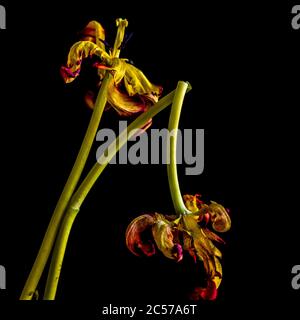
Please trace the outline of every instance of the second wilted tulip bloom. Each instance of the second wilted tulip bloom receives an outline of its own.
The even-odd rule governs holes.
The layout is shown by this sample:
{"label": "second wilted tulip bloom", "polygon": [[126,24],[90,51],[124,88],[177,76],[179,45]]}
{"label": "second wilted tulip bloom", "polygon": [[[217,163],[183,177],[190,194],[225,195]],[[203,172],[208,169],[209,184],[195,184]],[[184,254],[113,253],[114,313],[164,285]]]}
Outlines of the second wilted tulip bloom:
{"label": "second wilted tulip bloom", "polygon": [[213,201],[209,204],[205,204],[199,199],[198,195],[186,195],[183,197],[186,206],[190,213],[179,216],[164,216],[158,213],[142,215],[133,220],[128,227],[126,233],[126,242],[127,246],[131,252],[137,255],[142,253],[148,256],[155,254],[157,248],[168,258],[172,259],[178,262],[183,259],[183,252],[186,251],[194,258],[195,262],[198,260],[202,261],[207,275],[207,288],[195,288],[191,298],[196,300],[200,298],[212,300],[216,298],[217,294],[217,289],[222,281],[222,267],[220,261],[222,255],[219,249],[215,246],[214,242],[224,242],[221,238],[209,229],[210,225],[216,232],[224,232],[230,229],[231,223],[230,217],[223,206]]}

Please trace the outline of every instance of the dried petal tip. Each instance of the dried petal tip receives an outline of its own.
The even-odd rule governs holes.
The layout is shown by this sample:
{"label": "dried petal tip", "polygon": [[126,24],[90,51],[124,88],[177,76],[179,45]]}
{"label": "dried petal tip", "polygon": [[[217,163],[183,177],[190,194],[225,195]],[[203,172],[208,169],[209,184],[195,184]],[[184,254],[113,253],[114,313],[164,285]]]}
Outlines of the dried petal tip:
{"label": "dried petal tip", "polygon": [[215,282],[211,280],[208,280],[206,288],[200,288],[202,287],[195,288],[194,292],[191,294],[190,298],[193,300],[201,300],[199,299],[208,300],[215,300],[217,297],[218,291]]}
{"label": "dried petal tip", "polygon": [[105,38],[105,31],[101,24],[99,22],[95,21],[90,21],[86,26],[80,33],[81,37],[81,40],[86,41],[90,41],[96,44],[104,50],[105,50],[105,44],[104,46]]}
{"label": "dried petal tip", "polygon": [[147,236],[148,231],[151,237],[151,228],[155,221],[153,215],[146,214],[138,217],[133,220],[129,225],[126,231],[126,244],[128,248],[132,253],[136,255],[140,255],[140,251],[147,256],[151,256],[155,254],[155,250],[154,243]]}
{"label": "dried petal tip", "polygon": [[211,200],[211,204],[209,206],[209,213],[211,217],[212,225],[213,229],[218,232],[224,232],[228,231],[231,227],[231,220],[225,208],[221,205]]}
{"label": "dried petal tip", "polygon": [[199,211],[203,203],[200,199],[199,200],[200,196],[199,194],[193,195],[188,195],[188,194],[183,196],[183,199],[188,210],[189,210],[193,213],[195,213]]}

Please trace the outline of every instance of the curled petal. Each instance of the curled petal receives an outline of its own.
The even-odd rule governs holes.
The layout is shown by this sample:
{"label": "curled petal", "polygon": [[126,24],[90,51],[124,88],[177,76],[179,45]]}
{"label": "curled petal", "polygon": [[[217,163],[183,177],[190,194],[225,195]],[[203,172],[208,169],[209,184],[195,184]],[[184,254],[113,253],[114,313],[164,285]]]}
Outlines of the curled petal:
{"label": "curled petal", "polygon": [[61,68],[61,74],[64,79],[66,83],[70,83],[79,75],[81,67],[82,60],[90,56],[95,55],[99,56],[100,58],[108,64],[110,63],[110,58],[108,54],[101,48],[94,43],[89,41],[79,41],[74,44],[71,48],[69,53],[67,62],[67,66]]}
{"label": "curled petal", "polygon": [[[97,68],[108,69],[112,71],[114,79],[114,84],[116,92],[116,97],[111,105],[116,106],[116,109],[120,110],[124,109],[124,110],[128,109],[126,102],[128,100],[134,102],[139,101],[139,104],[143,106],[144,110],[140,110],[140,106],[137,111],[130,111],[131,113],[135,113],[140,111],[144,111],[150,106],[157,102],[162,92],[162,87],[154,85],[147,79],[143,72],[138,69],[134,66],[126,62],[126,59],[121,59],[113,58],[111,64],[110,68],[103,64],[96,64]],[[129,98],[127,99],[123,97],[125,94]],[[121,101],[125,99],[125,103]],[[131,106],[130,109],[134,109]],[[124,106],[122,109],[122,104]]]}
{"label": "curled petal", "polygon": [[117,87],[115,85],[112,81],[108,87],[108,96],[107,98],[108,102],[120,115],[125,116],[129,116],[138,113],[144,112],[147,108],[147,107],[143,102],[138,96],[132,97],[131,97],[127,94],[123,92]]}
{"label": "curled petal", "polygon": [[207,287],[205,288],[197,287],[191,295],[190,298],[193,300],[198,300],[202,299],[207,300],[215,300],[217,297],[217,293],[218,293],[216,285],[214,281],[212,280],[208,280],[207,283]]}
{"label": "curled petal", "polygon": [[126,244],[128,248],[133,254],[138,255],[141,251],[147,256],[152,256],[155,252],[155,248],[153,242],[147,236],[147,231],[149,231],[151,237],[151,228],[155,221],[154,216],[149,214],[144,214],[134,219],[129,225],[126,231]]}
{"label": "curled petal", "polygon": [[199,199],[200,194],[192,195],[188,195],[188,194],[183,196],[183,199],[188,210],[192,212],[193,213],[195,213],[199,211],[203,202]]}
{"label": "curled petal", "polygon": [[[109,105],[113,107],[121,116],[130,116],[134,114],[141,113],[147,110],[149,108],[145,102],[139,95],[131,96],[126,91],[124,87],[123,81],[122,81],[125,75],[126,68],[126,63],[119,59],[113,59],[112,66],[108,67],[101,63],[95,63],[94,65],[100,70],[109,70],[113,72],[114,80],[109,84],[108,89],[108,93],[107,98]],[[90,106],[92,105],[88,104]]]}
{"label": "curled petal", "polygon": [[104,45],[105,39],[105,31],[101,24],[99,22],[95,21],[90,21],[80,34],[81,36],[81,40],[85,41],[89,41],[94,43],[103,50],[105,50],[105,43]]}
{"label": "curled petal", "polygon": [[229,230],[231,226],[231,220],[225,208],[221,205],[211,200],[211,204],[209,206],[209,213],[211,217],[212,226],[215,231],[220,232],[225,232]]}
{"label": "curled petal", "polygon": [[153,103],[157,102],[159,97],[162,93],[162,86],[153,85],[147,78],[141,70],[130,64],[125,62],[126,64],[126,70],[124,80],[126,90],[130,96],[136,95],[137,94],[143,96],[148,99]]}
{"label": "curled petal", "polygon": [[157,214],[157,220],[155,224],[153,225],[152,230],[153,236],[155,241],[158,248],[167,258],[176,260],[178,263],[183,257],[182,248],[180,244],[178,244],[174,243],[174,239],[172,227],[170,223],[160,215]]}
{"label": "curled petal", "polygon": [[[83,41],[89,41],[95,43],[98,47],[104,51],[105,51],[105,43],[106,45],[105,38],[105,31],[101,24],[99,22],[95,21],[90,21],[87,26],[83,29],[81,33],[80,33],[82,42]],[[101,81],[104,78],[105,74],[105,70],[98,69],[98,75]]]}
{"label": "curled petal", "polygon": [[[134,114],[137,114],[146,110],[146,107],[141,100],[137,97],[133,98],[121,93],[118,89],[110,87],[113,84],[109,84],[109,89],[111,94],[108,97],[108,102],[104,110],[108,110],[112,105],[116,111],[117,111],[119,115],[124,116],[130,116]],[[87,106],[92,109],[94,108],[96,97],[96,93],[91,90],[86,92],[84,99]],[[152,124],[152,119],[149,119],[145,125],[140,128],[140,134],[147,130]]]}

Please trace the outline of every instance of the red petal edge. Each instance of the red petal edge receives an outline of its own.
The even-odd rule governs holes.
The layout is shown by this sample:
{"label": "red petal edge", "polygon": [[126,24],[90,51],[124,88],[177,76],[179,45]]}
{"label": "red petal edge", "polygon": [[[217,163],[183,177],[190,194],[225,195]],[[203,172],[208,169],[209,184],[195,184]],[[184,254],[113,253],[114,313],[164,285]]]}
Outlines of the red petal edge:
{"label": "red petal edge", "polygon": [[204,288],[199,287],[195,288],[194,292],[190,295],[190,299],[193,300],[198,300],[202,299],[205,300],[209,300],[211,301],[216,299],[217,297],[218,291],[215,284],[212,280],[210,280],[207,282],[207,286],[208,287]]}

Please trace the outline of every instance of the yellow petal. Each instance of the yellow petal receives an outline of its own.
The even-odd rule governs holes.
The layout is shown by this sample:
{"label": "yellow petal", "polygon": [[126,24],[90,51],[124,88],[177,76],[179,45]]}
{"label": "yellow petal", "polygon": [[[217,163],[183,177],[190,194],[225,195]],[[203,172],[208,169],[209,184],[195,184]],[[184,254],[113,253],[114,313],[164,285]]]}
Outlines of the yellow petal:
{"label": "yellow petal", "polygon": [[215,267],[217,272],[216,275],[212,277],[212,281],[214,281],[216,285],[216,289],[217,288],[220,286],[222,279],[222,266],[218,258],[216,256],[215,259]]}
{"label": "yellow petal", "polygon": [[126,62],[126,59],[121,59],[113,58],[111,65],[111,70],[113,70],[114,82],[117,87],[121,82],[123,80],[126,91],[129,96],[133,96],[138,95],[142,96],[146,99],[152,104],[157,102],[162,92],[162,88],[159,86],[153,85],[147,78],[141,70],[130,64]]}
{"label": "yellow petal", "polygon": [[[105,37],[105,31],[101,24],[99,22],[95,21],[90,21],[81,33],[81,40],[84,41],[89,41],[95,43],[98,47],[104,51],[105,51],[105,43],[104,45]],[[101,80],[103,79],[105,74],[105,70],[102,69],[98,69],[98,74]]]}
{"label": "yellow petal", "polygon": [[133,114],[138,113],[145,111],[148,108],[138,96],[134,97],[131,97],[127,94],[120,91],[115,85],[113,81],[109,84],[108,89],[108,93],[107,100],[108,102],[120,115],[125,116],[129,116]]}
{"label": "yellow petal", "polygon": [[224,232],[228,231],[231,227],[231,220],[225,208],[221,205],[213,201],[212,200],[209,206],[209,213],[211,217],[212,225],[213,229],[219,232]]}
{"label": "yellow petal", "polygon": [[[150,97],[152,93],[151,90],[156,88],[156,86],[152,85],[147,79],[149,86],[141,87],[135,92],[132,90],[133,86],[128,87],[126,84],[128,81],[128,70],[131,70],[131,65],[127,63],[125,59],[115,58],[111,60],[111,65],[109,68],[102,64],[97,64],[97,68],[104,68],[112,71],[113,77],[113,82],[109,85],[107,98],[110,105],[115,108],[117,112],[121,115],[128,116],[137,113],[143,112],[147,110],[150,105],[154,104]],[[132,84],[136,83],[132,79]],[[158,98],[157,95],[155,100],[156,102]],[[159,92],[158,86],[157,88],[157,92]],[[146,79],[144,75],[142,76]]]}
{"label": "yellow petal", "polygon": [[181,260],[183,256],[182,251],[182,247],[178,244],[174,243],[174,239],[172,227],[171,225],[162,215],[156,214],[156,223],[153,225],[152,230],[153,236],[155,241],[158,248],[167,258],[172,259],[179,261]]}
{"label": "yellow petal", "polygon": [[209,278],[213,279],[215,277],[222,278],[222,268],[220,263],[218,259],[222,257],[222,255],[220,251],[206,235],[204,231],[200,228],[198,224],[195,220],[192,215],[186,215],[182,218],[186,229],[190,232],[191,236],[193,239],[193,244],[196,250],[196,252],[200,260],[202,260],[207,274],[208,274]]}
{"label": "yellow petal", "polygon": [[188,194],[183,196],[183,199],[185,203],[186,208],[193,213],[194,213],[198,212],[200,208],[198,206],[198,200],[197,195],[188,195]]}
{"label": "yellow petal", "polygon": [[153,103],[157,102],[162,92],[162,87],[155,85],[152,84],[147,78],[142,71],[137,68],[129,63],[123,62],[126,63],[126,70],[124,80],[125,87],[127,92],[131,96],[138,94],[139,95],[143,95],[149,98]]}
{"label": "yellow petal", "polygon": [[90,56],[95,55],[99,56],[107,65],[111,62],[108,54],[94,43],[89,41],[79,41],[72,46],[69,53],[67,62],[67,66],[61,68],[61,73],[66,83],[72,82],[79,74],[81,67],[82,60]]}
{"label": "yellow petal", "polygon": [[105,51],[105,44],[103,43],[105,40],[105,31],[101,24],[99,22],[95,21],[90,21],[86,26],[81,33],[81,40],[85,41],[89,41],[94,43],[100,48]]}

